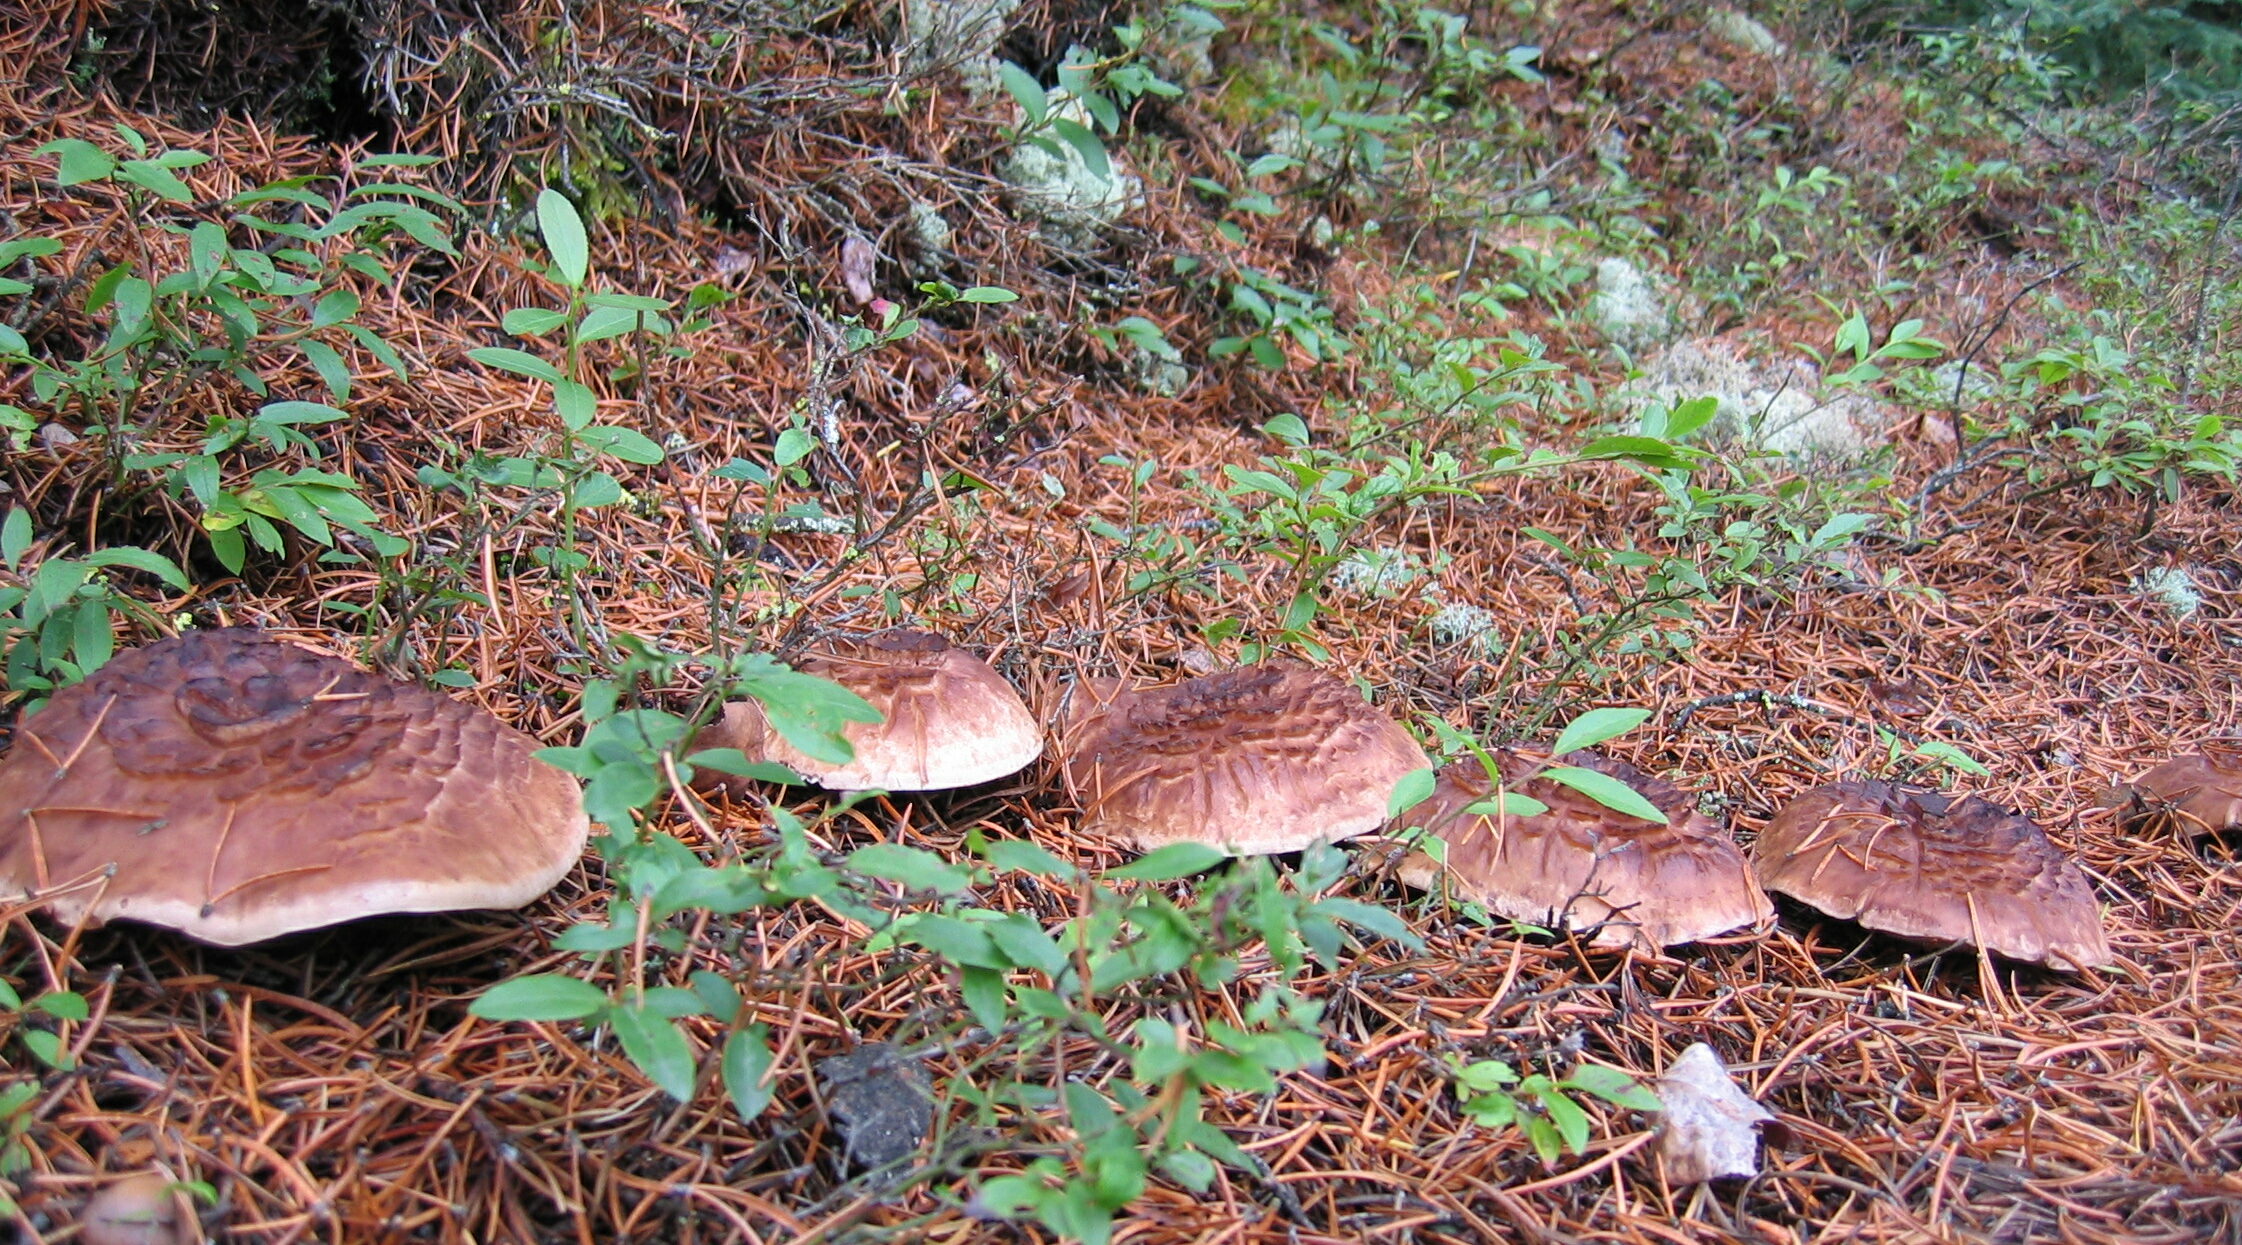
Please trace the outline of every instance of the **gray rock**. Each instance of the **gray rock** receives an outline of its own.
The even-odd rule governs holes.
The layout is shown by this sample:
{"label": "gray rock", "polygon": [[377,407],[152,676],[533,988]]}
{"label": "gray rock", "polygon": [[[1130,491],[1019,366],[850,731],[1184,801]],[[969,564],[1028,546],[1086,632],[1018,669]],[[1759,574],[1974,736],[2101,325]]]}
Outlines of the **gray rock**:
{"label": "gray rock", "polygon": [[887,1042],[868,1043],[849,1053],[822,1059],[817,1068],[826,1101],[838,1128],[849,1165],[864,1170],[884,1168],[911,1156],[932,1134],[936,1101],[931,1079],[918,1061]]}

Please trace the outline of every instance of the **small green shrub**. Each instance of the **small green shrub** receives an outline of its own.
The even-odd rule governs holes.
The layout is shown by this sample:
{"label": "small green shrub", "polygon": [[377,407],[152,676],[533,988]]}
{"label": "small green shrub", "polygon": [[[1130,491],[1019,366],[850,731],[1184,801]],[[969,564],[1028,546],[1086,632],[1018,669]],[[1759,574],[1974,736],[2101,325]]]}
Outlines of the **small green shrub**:
{"label": "small green shrub", "polygon": [[[22,332],[0,325],[0,363],[29,369],[31,395],[46,413],[0,405],[0,421],[16,438],[49,419],[96,434],[121,474],[148,476],[175,503],[191,502],[212,552],[229,571],[241,572],[250,547],[278,554],[285,527],[344,561],[356,556],[337,548],[335,528],[350,532],[381,558],[403,553],[407,544],[381,532],[355,481],[338,472],[246,464],[322,456],[312,429],[346,421],[353,379],[342,349],[354,344],[402,378],[405,363],[380,336],[359,322],[358,280],[393,284],[416,247],[453,256],[446,218],[460,213],[457,203],[422,187],[386,181],[321,194],[310,177],[266,184],[205,209],[177,173],[209,161],[204,152],[153,149],[134,129],[118,126],[124,158],[82,139],[60,139],[37,150],[58,157],[57,184],[121,197],[135,228],[186,238],[186,266],[169,265],[151,248],[102,272],[86,286],[77,309],[102,335],[98,345],[81,354],[35,351]],[[172,411],[193,408],[180,395],[211,376],[225,376],[258,405],[250,415],[211,410],[193,451],[152,448],[182,436]],[[330,402],[272,397],[268,380],[298,366],[308,369]],[[0,266],[55,255],[61,244],[35,235],[0,245]],[[431,158],[375,155],[357,162],[360,169],[416,166]],[[0,298],[31,295],[33,283],[0,278]]]}

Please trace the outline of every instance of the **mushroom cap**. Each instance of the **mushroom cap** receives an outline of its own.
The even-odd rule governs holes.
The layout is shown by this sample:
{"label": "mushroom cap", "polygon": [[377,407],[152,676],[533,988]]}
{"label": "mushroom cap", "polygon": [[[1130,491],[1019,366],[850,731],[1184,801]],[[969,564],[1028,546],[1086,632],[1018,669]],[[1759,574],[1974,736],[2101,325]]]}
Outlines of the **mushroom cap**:
{"label": "mushroom cap", "polygon": [[2121,818],[2131,829],[2162,828],[2183,836],[2194,837],[2242,827],[2242,737],[2224,736],[2202,740],[2199,753],[2172,757],[2121,788]]}
{"label": "mushroom cap", "polygon": [[770,725],[759,701],[744,699],[727,704],[723,718],[702,733],[695,747],[736,747],[752,761],[781,761],[821,787],[836,790],[927,791],[973,786],[1011,775],[1033,762],[1043,751],[1043,730],[1011,685],[983,659],[932,633],[900,628],[858,637],[837,637],[794,664],[798,670],[836,682],[864,699],[884,716],[879,723],[848,722],[842,733],[855,749],[855,758],[844,766],[818,761],[795,749]]}
{"label": "mushroom cap", "polygon": [[1830,914],[1888,934],[1935,941],[1963,941],[2014,959],[2072,970],[2105,966],[2112,961],[2094,895],[2079,868],[2029,818],[1975,796],[1954,797],[1873,779],[1832,783],[1806,793],[1780,810],[1753,846],[1753,862],[1763,884]]}
{"label": "mushroom cap", "polygon": [[546,893],[580,858],[590,828],[574,778],[534,757],[538,742],[485,713],[422,688],[389,681],[247,629],[195,631],[120,655],[24,722],[0,772],[0,893],[39,892],[60,921],[126,919],[168,926],[208,943],[240,945],[370,915],[521,906]]}
{"label": "mushroom cap", "polygon": [[142,1172],[104,1187],[90,1200],[80,1218],[83,1245],[189,1245],[202,1239],[195,1217],[183,1210],[183,1198],[172,1190],[173,1181],[158,1172]]}
{"label": "mushroom cap", "polygon": [[1562,783],[1540,776],[1553,762],[1544,750],[1513,746],[1493,752],[1506,789],[1545,803],[1548,811],[1533,816],[1470,814],[1464,810],[1495,795],[1484,765],[1470,757],[1441,770],[1433,794],[1403,819],[1433,829],[1447,841],[1446,871],[1459,893],[1508,918],[1596,928],[1594,946],[1651,950],[1712,936],[1769,919],[1774,911],[1730,836],[1696,810],[1694,797],[1673,784],[1590,750],[1571,752],[1555,762],[1591,769],[1622,781],[1644,796],[1670,819],[1663,825],[1621,813]]}
{"label": "mushroom cap", "polygon": [[1431,764],[1405,729],[1369,704],[1346,682],[1315,669],[1266,665],[1226,671],[1154,688],[1126,690],[1115,680],[1093,680],[1077,685],[1068,716],[1065,774],[1085,810],[1085,827],[1130,841],[1142,852],[1179,842],[1202,843],[1236,855],[1281,853],[1368,833],[1387,821],[1387,800],[1402,776]]}

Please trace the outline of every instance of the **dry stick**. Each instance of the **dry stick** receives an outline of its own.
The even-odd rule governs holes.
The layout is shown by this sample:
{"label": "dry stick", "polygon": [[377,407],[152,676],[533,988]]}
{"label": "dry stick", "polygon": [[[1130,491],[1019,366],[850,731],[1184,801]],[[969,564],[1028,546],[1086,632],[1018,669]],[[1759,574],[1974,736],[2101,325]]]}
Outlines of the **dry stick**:
{"label": "dry stick", "polygon": [[1705,696],[1686,705],[1677,713],[1671,728],[1676,734],[1686,728],[1692,717],[1702,709],[1728,705],[1758,704],[1767,709],[1779,704],[1809,711],[1869,731],[1886,731],[1912,744],[1922,742],[1924,737],[1898,725],[1883,725],[1863,719],[1847,711],[1797,695],[1756,689]]}

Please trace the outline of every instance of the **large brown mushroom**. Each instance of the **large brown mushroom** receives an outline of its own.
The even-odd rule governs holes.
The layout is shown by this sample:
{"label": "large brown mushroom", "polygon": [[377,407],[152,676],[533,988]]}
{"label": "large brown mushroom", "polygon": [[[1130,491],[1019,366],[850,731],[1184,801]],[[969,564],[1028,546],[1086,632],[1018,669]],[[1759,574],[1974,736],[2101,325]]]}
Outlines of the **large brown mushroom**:
{"label": "large brown mushroom", "polygon": [[1975,796],[1957,797],[1871,779],[1832,783],[1808,792],[1779,811],[1753,847],[1753,862],[1763,884],[1841,919],[1853,919],[1866,928],[1916,939],[1965,942],[2012,958],[2072,970],[2102,967],[2112,961],[2093,894],[2079,868],[2029,818]]}
{"label": "large brown mushroom", "polygon": [[1772,916],[1772,907],[1730,836],[1697,811],[1693,796],[1670,783],[1593,751],[1573,751],[1555,763],[1589,769],[1619,780],[1644,796],[1669,819],[1663,824],[1621,813],[1544,774],[1553,762],[1544,750],[1513,746],[1493,752],[1506,790],[1547,804],[1547,812],[1529,815],[1467,812],[1496,794],[1483,763],[1468,757],[1442,769],[1432,795],[1402,819],[1438,832],[1446,843],[1446,872],[1455,891],[1503,917],[1595,930],[1592,946],[1654,950],[1760,923]]}
{"label": "large brown mushroom", "polygon": [[1114,680],[1092,680],[1076,686],[1068,713],[1066,775],[1085,811],[1085,828],[1127,840],[1145,852],[1177,842],[1198,842],[1237,855],[1280,853],[1367,833],[1387,820],[1387,801],[1402,777],[1430,763],[1406,730],[1371,706],[1346,682],[1310,668],[1255,666],[1144,689],[1126,689]]}
{"label": "large brown mushroom", "polygon": [[24,721],[0,773],[0,893],[35,896],[63,921],[125,919],[173,927],[208,943],[239,945],[370,915],[521,906],[544,894],[581,856],[589,827],[576,780],[533,757],[538,742],[482,712],[419,687],[399,684],[246,629],[193,632],[125,653]]}
{"label": "large brown mushroom", "polygon": [[2130,827],[2141,830],[2162,830],[2184,837],[2196,837],[2242,827],[2242,737],[2222,736],[2201,741],[2200,752],[2172,757],[2120,789],[2120,819]]}
{"label": "large brown mushroom", "polygon": [[894,629],[859,637],[838,637],[796,663],[798,670],[836,682],[864,699],[883,715],[879,723],[849,723],[843,733],[854,749],[854,759],[842,765],[813,759],[786,742],[770,724],[759,702],[749,699],[727,704],[723,718],[696,738],[696,748],[737,748],[751,761],[779,761],[826,789],[913,791],[952,789],[992,782],[1032,764],[1043,748],[1043,731],[1010,684],[982,659],[937,635],[909,629]]}

